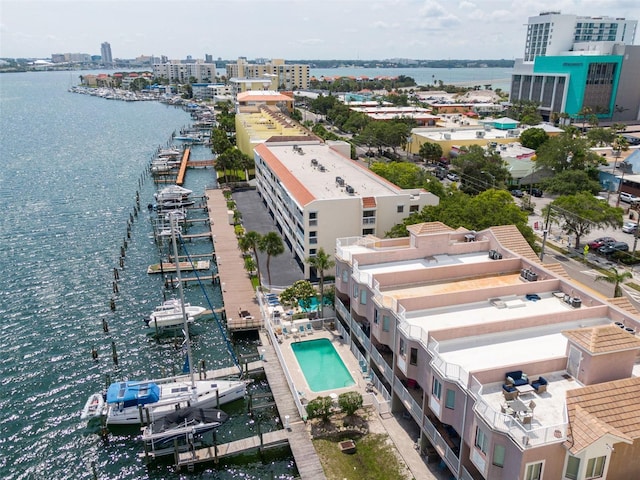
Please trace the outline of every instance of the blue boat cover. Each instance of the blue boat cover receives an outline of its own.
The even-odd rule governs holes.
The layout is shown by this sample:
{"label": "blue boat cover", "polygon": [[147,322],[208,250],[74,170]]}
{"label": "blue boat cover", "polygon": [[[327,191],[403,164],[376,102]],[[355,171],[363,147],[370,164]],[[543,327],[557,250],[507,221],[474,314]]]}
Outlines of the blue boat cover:
{"label": "blue boat cover", "polygon": [[108,404],[123,402],[125,407],[144,405],[157,402],[160,398],[160,389],[158,385],[152,382],[118,382],[110,385],[107,391],[107,397],[106,399]]}

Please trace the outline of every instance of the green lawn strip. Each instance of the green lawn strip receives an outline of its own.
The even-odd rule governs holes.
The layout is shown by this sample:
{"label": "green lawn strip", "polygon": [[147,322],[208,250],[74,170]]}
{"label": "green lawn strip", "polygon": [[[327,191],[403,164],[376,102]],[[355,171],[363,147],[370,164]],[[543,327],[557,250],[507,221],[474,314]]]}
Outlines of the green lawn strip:
{"label": "green lawn strip", "polygon": [[318,439],[312,441],[319,456],[328,480],[361,480],[365,478],[369,480],[390,480],[407,478],[402,473],[403,469],[397,457],[391,449],[395,448],[387,442],[389,436],[380,434],[369,434],[356,441],[356,452],[352,454],[346,454],[341,452],[337,441]]}

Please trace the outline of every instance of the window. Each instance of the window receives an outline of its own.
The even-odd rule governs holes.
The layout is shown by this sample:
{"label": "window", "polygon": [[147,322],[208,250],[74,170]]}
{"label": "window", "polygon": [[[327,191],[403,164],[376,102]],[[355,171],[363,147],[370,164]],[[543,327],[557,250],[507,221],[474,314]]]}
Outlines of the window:
{"label": "window", "polygon": [[404,205],[397,205],[397,213],[403,213],[404,211]]}
{"label": "window", "polygon": [[585,479],[589,479],[600,478],[603,476],[606,459],[605,455],[600,457],[592,458],[588,460],[585,475]]}
{"label": "window", "polygon": [[356,298],[358,297],[359,293],[359,286],[356,284],[354,284],[353,287],[353,297]]}
{"label": "window", "polygon": [[366,289],[362,289],[360,292],[360,304],[365,305],[366,305],[367,301],[367,293]]}
{"label": "window", "polygon": [[455,409],[455,390],[447,389],[446,392],[445,403],[445,407],[449,409]]}
{"label": "window", "polygon": [[542,472],[543,462],[538,462],[540,463],[535,463],[527,465],[524,480],[542,480]]}
{"label": "window", "polygon": [[317,212],[309,212],[309,226],[317,226]]}
{"label": "window", "polygon": [[564,477],[573,480],[577,480],[580,464],[580,459],[576,457],[569,456],[567,462],[566,471]]}
{"label": "window", "polygon": [[437,398],[439,400],[441,399],[442,385],[440,381],[435,377],[433,378],[432,391],[433,396]]}
{"label": "window", "polygon": [[505,451],[505,446],[496,444],[494,447],[493,458],[493,462],[492,460],[493,465],[500,467],[504,467]]}
{"label": "window", "polygon": [[369,228],[362,230],[362,235],[364,236],[369,235],[373,235],[375,233],[375,229]]}
{"label": "window", "polygon": [[419,205],[411,205],[409,211],[412,212],[418,212],[419,210]]}
{"label": "window", "polygon": [[417,365],[417,360],[418,352],[417,348],[411,348],[410,351],[410,364],[413,365]]}
{"label": "window", "polygon": [[348,269],[344,269],[342,273],[342,281],[346,283],[347,281],[348,283],[348,276],[349,274]]}
{"label": "window", "polygon": [[406,349],[406,347],[404,339],[400,338],[399,345],[399,352],[400,356],[405,357]]}
{"label": "window", "polygon": [[376,309],[374,309],[374,324],[378,324],[378,310]]}
{"label": "window", "polygon": [[489,442],[489,439],[482,429],[481,431],[480,427],[477,427],[476,431],[475,446],[485,455],[487,454]]}
{"label": "window", "polygon": [[311,256],[315,256],[317,252],[317,249],[313,248],[315,249],[310,249],[309,251],[309,255]]}
{"label": "window", "polygon": [[390,317],[386,315],[383,315],[383,323],[382,328],[384,332],[389,332],[390,330]]}

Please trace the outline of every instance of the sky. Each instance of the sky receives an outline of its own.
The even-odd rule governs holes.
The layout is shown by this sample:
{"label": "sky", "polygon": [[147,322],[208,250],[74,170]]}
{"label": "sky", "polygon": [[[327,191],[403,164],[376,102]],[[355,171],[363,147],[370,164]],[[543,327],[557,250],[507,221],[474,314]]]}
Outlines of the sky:
{"label": "sky", "polygon": [[[513,59],[523,57],[527,19],[544,11],[560,11],[565,14],[620,17],[640,20],[640,0],[79,0],[0,0],[0,58],[50,58],[53,53],[86,53],[100,56],[100,44],[110,42],[113,58],[131,59],[143,55],[166,56],[170,59],[204,59],[206,53],[227,60],[239,58],[330,59]],[[634,42],[640,42],[639,31]]]}

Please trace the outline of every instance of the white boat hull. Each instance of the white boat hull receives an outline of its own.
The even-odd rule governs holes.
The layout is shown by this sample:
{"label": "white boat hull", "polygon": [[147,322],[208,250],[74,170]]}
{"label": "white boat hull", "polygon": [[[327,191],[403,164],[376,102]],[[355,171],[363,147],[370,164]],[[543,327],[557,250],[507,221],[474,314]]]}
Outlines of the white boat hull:
{"label": "white boat hull", "polygon": [[[142,412],[143,418],[146,423],[148,417],[151,422],[156,421],[173,412],[178,408],[189,406],[196,407],[216,407],[243,398],[246,392],[246,382],[239,380],[221,380],[215,379],[195,381],[197,393],[191,395],[191,384],[188,378],[182,377],[182,381],[159,383],[162,391],[159,402],[146,405]],[[140,412],[138,407],[118,408],[118,403],[107,404],[106,425],[132,425],[141,424]]]}
{"label": "white boat hull", "polygon": [[93,418],[98,418],[104,414],[104,399],[102,393],[95,393],[90,396],[81,412],[80,418],[83,420],[89,420]]}

